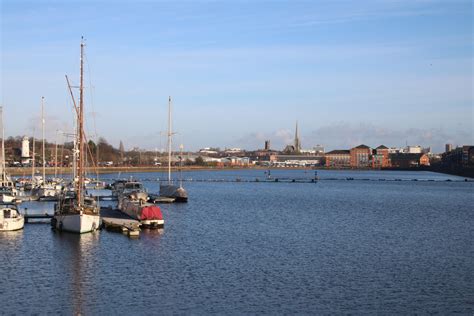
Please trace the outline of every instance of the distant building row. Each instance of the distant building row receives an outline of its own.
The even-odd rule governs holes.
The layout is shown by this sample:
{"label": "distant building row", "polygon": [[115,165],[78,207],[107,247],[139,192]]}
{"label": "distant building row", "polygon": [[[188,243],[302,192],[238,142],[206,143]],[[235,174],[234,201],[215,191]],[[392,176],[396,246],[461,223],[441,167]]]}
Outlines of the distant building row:
{"label": "distant building row", "polygon": [[424,166],[430,166],[429,156],[420,149],[419,153],[395,151],[383,145],[373,149],[368,146],[362,144],[349,150],[335,150],[325,153],[325,166],[331,168],[372,168],[376,169],[385,168],[408,168]]}
{"label": "distant building row", "polygon": [[466,145],[454,148],[451,144],[446,144],[446,152],[442,154],[441,159],[443,165],[448,166],[455,166],[470,167],[474,166],[474,146]]}

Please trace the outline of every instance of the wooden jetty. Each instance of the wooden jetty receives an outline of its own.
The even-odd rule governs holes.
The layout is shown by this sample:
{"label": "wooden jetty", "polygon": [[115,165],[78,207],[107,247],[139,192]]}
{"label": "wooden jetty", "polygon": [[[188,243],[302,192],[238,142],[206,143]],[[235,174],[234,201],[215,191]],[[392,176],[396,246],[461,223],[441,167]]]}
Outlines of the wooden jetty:
{"label": "wooden jetty", "polygon": [[171,203],[175,202],[176,199],[175,198],[163,197],[156,194],[149,194],[149,202],[156,204],[163,203]]}
{"label": "wooden jetty", "polygon": [[25,223],[29,223],[29,220],[32,219],[49,219],[53,218],[53,214],[44,213],[42,214],[30,214],[26,213],[24,214],[23,214],[25,222]]}
{"label": "wooden jetty", "polygon": [[130,237],[138,237],[140,232],[140,221],[136,220],[129,217],[118,210],[110,208],[101,208],[100,213],[103,225],[107,230],[115,231],[125,233]]}
{"label": "wooden jetty", "polygon": [[[163,197],[156,194],[149,194],[149,202],[154,204],[167,203],[171,203],[175,202],[176,199],[175,198]],[[116,201],[119,199],[115,196],[94,196],[94,198],[98,198],[100,202],[101,201]]]}

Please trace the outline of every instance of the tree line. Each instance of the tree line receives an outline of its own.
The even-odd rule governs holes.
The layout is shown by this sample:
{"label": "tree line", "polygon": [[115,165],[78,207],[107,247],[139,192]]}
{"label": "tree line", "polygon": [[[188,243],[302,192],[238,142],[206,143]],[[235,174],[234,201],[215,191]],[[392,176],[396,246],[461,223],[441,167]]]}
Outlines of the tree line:
{"label": "tree line", "polygon": [[[126,166],[147,166],[167,163],[167,154],[154,151],[134,149],[126,151],[121,141],[118,149],[112,145],[104,138],[100,137],[97,141],[89,140],[87,144],[87,157],[86,161],[89,166],[103,165]],[[67,167],[72,165],[74,142],[56,143],[45,141],[45,161],[47,166],[55,166],[57,161],[57,166]],[[9,137],[5,139],[5,154],[6,164],[10,166],[31,166],[31,162],[22,165],[22,145],[23,137],[17,136],[15,137]],[[42,166],[43,162],[42,151],[42,139],[29,137],[29,158],[32,158],[34,151],[35,161],[35,165]],[[186,165],[209,165],[203,161],[203,157],[198,157],[193,161],[183,158],[182,164]],[[173,164],[178,163],[174,159]]]}

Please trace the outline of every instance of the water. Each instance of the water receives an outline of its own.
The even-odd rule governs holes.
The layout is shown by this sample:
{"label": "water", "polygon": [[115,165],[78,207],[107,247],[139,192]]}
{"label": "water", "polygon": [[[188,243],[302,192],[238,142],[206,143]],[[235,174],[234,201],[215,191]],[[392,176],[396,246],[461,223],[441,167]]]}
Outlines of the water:
{"label": "water", "polygon": [[[339,314],[343,313],[368,314],[459,313],[472,315],[474,298],[474,262],[473,229],[474,182],[456,182],[462,178],[434,173],[319,171],[321,178],[432,180],[438,181],[321,181],[317,183],[185,183],[190,197],[189,204],[162,205],[165,221],[165,231],[142,232],[139,239],[130,239],[123,235],[106,231],[81,236],[52,232],[47,224],[27,224],[23,231],[0,234],[0,296],[3,302],[1,313],[10,314],[53,313],[68,314],[243,314]],[[198,172],[184,174],[189,178],[262,178],[263,171],[246,171]],[[279,177],[313,177],[313,172],[279,170],[271,173]],[[29,212],[42,212],[53,207],[51,203],[30,202],[25,204]],[[135,174],[134,178],[157,179],[160,174]],[[157,191],[158,185],[152,181],[144,181],[150,191]]]}

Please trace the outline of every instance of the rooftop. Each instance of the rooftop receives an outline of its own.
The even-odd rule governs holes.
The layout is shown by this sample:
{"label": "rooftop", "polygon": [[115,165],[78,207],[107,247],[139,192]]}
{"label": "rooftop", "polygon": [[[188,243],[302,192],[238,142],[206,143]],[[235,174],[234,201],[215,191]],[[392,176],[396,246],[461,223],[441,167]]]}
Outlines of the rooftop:
{"label": "rooftop", "polygon": [[354,148],[359,149],[370,149],[370,147],[366,145],[362,144]]}

